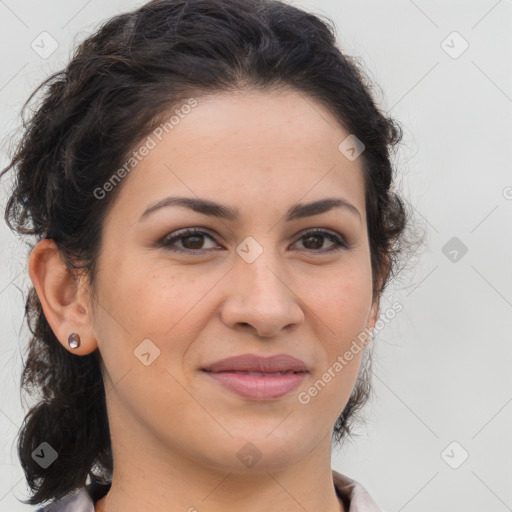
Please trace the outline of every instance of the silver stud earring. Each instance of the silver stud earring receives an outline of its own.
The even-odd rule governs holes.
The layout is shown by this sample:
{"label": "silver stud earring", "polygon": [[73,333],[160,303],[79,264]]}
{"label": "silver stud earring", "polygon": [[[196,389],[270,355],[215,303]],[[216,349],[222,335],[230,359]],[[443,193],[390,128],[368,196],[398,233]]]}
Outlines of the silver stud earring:
{"label": "silver stud earring", "polygon": [[71,348],[75,349],[79,347],[80,345],[80,338],[79,334],[75,333],[71,333],[68,338],[68,343]]}

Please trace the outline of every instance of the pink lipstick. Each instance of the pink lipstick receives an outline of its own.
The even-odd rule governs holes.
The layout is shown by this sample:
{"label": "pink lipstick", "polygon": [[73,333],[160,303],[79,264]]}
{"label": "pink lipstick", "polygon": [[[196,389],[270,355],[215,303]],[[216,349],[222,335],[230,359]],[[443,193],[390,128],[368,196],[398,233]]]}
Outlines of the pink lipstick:
{"label": "pink lipstick", "polygon": [[278,398],[292,391],[301,384],[309,372],[306,364],[302,361],[286,354],[280,354],[269,357],[262,357],[251,354],[243,354],[218,361],[204,368],[203,371],[223,387],[245,398],[253,400],[269,400]]}

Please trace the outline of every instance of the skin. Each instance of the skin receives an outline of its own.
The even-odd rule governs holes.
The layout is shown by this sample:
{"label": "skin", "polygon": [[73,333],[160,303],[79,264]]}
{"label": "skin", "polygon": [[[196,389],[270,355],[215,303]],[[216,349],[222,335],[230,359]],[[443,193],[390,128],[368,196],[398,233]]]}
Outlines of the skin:
{"label": "skin", "polygon": [[[365,211],[364,184],[360,158],[350,162],[337,148],[348,134],[325,107],[295,91],[265,92],[253,90],[198,98],[198,105],[124,178],[122,189],[104,223],[103,243],[98,265],[95,297],[84,278],[72,279],[52,240],[41,240],[32,251],[28,270],[53,331],[66,349],[79,357],[100,348],[114,458],[113,488],[96,506],[96,511],[200,511],[337,512],[345,510],[336,496],[331,473],[331,439],[334,423],[348,401],[358,375],[362,350],[306,406],[298,401],[297,394],[309,388],[348,348],[360,332],[375,325],[379,303],[372,301],[372,275]],[[286,353],[305,361],[311,372],[299,388],[278,399],[257,402],[240,397],[221,387],[199,369],[224,357],[245,353],[264,355]],[[182,207],[163,207],[139,223],[139,218],[148,206],[170,195],[210,199],[240,210],[240,219],[233,221],[207,216]],[[344,198],[359,211],[360,217],[343,208],[285,223],[285,211],[296,202],[308,202],[330,197]],[[160,239],[181,229],[196,227],[210,235],[198,239],[182,238],[173,244],[187,252],[176,252],[157,244]],[[317,227],[344,236],[350,247],[328,252],[335,245],[327,238],[309,239],[302,234]],[[254,238],[264,251],[250,264],[235,251],[248,235]],[[159,348],[161,354],[146,367],[133,352],[148,337]],[[250,441],[263,457],[251,468],[243,464],[236,454]],[[66,342],[70,332],[80,333],[81,346],[73,351]],[[195,248],[203,248],[206,254],[193,253]]]}

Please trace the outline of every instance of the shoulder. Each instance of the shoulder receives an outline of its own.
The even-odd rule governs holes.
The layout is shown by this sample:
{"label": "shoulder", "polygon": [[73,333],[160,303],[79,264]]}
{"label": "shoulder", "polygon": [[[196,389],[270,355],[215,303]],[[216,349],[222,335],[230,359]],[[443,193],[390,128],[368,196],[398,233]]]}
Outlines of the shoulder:
{"label": "shoulder", "polygon": [[73,494],[64,497],[36,510],[35,512],[94,512],[95,503],[106,494],[110,487],[110,484],[104,485],[106,484],[93,483],[83,487]]}
{"label": "shoulder", "polygon": [[67,496],[48,505],[42,508],[37,509],[36,512],[94,512],[94,504],[86,488],[82,488],[80,491],[70,496]]}
{"label": "shoulder", "polygon": [[337,493],[343,500],[346,505],[347,512],[383,512],[383,510],[379,507],[365,488],[358,482],[332,469],[333,480]]}

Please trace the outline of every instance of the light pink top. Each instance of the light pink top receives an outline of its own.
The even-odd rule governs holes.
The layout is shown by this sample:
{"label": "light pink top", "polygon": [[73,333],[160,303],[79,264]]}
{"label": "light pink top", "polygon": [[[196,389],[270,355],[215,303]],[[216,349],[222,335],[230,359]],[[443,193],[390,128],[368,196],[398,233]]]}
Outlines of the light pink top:
{"label": "light pink top", "polygon": [[[333,470],[332,469],[333,481],[338,495],[346,504],[347,512],[384,512],[377,505],[371,496],[361,484],[354,480]],[[91,496],[87,487],[83,487],[77,493],[65,497],[60,500],[50,504],[43,508],[39,508],[36,512],[94,512],[95,502]]]}

